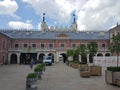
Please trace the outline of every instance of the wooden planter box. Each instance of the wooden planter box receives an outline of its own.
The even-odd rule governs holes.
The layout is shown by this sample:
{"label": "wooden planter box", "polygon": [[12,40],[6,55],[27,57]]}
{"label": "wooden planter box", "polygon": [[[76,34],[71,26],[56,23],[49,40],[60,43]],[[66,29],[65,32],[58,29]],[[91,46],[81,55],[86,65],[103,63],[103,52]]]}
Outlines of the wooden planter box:
{"label": "wooden planter box", "polygon": [[120,86],[120,78],[116,79],[116,85],[119,86]]}
{"label": "wooden planter box", "polygon": [[90,67],[87,65],[81,65],[80,76],[83,77],[90,77],[91,76]]}
{"label": "wooden planter box", "polygon": [[80,65],[79,63],[73,63],[72,66],[73,68],[78,69],[79,69]]}
{"label": "wooden planter box", "polygon": [[80,76],[83,77],[90,77],[91,75],[90,71],[80,71]]}
{"label": "wooden planter box", "polygon": [[92,76],[101,76],[102,74],[102,67],[100,66],[90,66],[90,71]]}
{"label": "wooden planter box", "polygon": [[105,78],[106,82],[110,84],[117,85],[117,83],[118,81],[116,80],[120,78],[120,71],[114,71],[116,72],[106,70],[105,73]]}
{"label": "wooden planter box", "polygon": [[80,64],[79,66],[79,70],[82,71],[88,71],[89,67],[88,68],[88,64]]}

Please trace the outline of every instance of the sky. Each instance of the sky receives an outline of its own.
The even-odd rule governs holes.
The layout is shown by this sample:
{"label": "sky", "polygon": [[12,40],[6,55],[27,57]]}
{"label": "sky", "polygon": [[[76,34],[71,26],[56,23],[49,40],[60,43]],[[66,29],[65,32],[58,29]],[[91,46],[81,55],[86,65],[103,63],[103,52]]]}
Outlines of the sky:
{"label": "sky", "polygon": [[46,13],[45,18],[45,20],[49,27],[51,26],[58,27],[68,27],[68,29],[73,22],[73,14],[75,14],[76,21],[78,25],[78,30],[81,31],[88,30],[86,31],[93,30],[108,30],[112,27],[114,27],[117,23],[120,24],[120,0],[0,0],[0,29],[26,29],[39,30],[41,29],[40,25],[42,21],[43,15],[43,13]]}

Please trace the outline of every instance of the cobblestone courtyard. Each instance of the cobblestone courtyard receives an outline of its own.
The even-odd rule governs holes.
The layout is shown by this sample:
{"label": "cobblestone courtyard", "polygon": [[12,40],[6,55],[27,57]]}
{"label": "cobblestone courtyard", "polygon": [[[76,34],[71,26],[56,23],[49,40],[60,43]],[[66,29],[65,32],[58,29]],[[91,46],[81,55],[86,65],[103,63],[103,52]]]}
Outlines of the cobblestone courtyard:
{"label": "cobblestone courtyard", "polygon": [[[79,71],[76,69],[74,69],[65,65],[64,63],[56,63],[52,65],[54,66],[47,66],[46,71],[43,73],[42,80],[39,80],[38,83],[38,90],[120,90],[120,87],[114,86],[107,84],[106,83],[104,79],[105,78],[104,73],[104,69],[102,76],[92,76],[89,78],[84,78],[80,77]],[[33,72],[28,65],[0,65],[0,90],[25,90],[26,81],[26,77],[29,72]]]}

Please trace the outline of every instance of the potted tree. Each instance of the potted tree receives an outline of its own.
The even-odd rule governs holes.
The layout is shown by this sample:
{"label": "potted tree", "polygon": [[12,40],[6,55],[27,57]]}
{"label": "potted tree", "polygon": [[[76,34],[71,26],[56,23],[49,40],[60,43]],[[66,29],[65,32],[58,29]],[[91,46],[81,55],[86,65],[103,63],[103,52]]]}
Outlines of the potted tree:
{"label": "potted tree", "polygon": [[29,73],[26,78],[26,89],[29,90],[34,90],[32,89],[37,90],[37,75],[34,73]]}
{"label": "potted tree", "polygon": [[66,63],[67,64],[70,66],[72,66],[73,61],[72,57],[73,59],[74,50],[70,49],[66,51],[68,52],[67,53],[68,59]]}
{"label": "potted tree", "polygon": [[79,49],[75,49],[74,51],[73,49],[73,60],[72,67],[75,69],[79,69],[80,66],[79,61]]}
{"label": "potted tree", "polygon": [[94,76],[101,76],[102,74],[102,67],[100,66],[95,66],[93,60],[93,56],[97,53],[98,49],[98,46],[96,42],[89,42],[87,45],[88,50],[91,58],[90,59],[90,63],[93,63],[93,66],[90,66],[91,75]]}
{"label": "potted tree", "polygon": [[[77,48],[79,51],[79,55],[80,53],[81,57],[86,57],[86,54],[89,53],[85,50],[87,49],[85,45],[83,44],[82,44]],[[87,61],[81,60],[80,64],[79,62],[80,66],[80,68],[79,66],[80,71],[84,71],[84,69],[88,68],[88,66]]]}
{"label": "potted tree", "polygon": [[43,68],[42,65],[37,65],[39,66],[35,67],[34,71],[36,74],[38,79],[41,79],[42,73]]}
{"label": "potted tree", "polygon": [[[87,63],[87,60],[83,60],[83,58],[80,63],[79,61],[80,67],[79,68],[81,78],[82,77],[90,77],[91,75],[89,67]],[[78,47],[79,53],[81,56],[82,57],[86,57],[86,56],[88,52],[86,46],[83,44],[82,44]]]}
{"label": "potted tree", "polygon": [[117,85],[117,82],[116,82],[120,77],[120,67],[118,66],[119,62],[119,58],[120,48],[120,35],[119,34],[117,35],[112,37],[112,43],[110,44],[110,48],[109,48],[112,53],[116,53],[117,57],[117,66],[113,67],[107,67],[107,70],[105,72],[105,79],[107,83]]}

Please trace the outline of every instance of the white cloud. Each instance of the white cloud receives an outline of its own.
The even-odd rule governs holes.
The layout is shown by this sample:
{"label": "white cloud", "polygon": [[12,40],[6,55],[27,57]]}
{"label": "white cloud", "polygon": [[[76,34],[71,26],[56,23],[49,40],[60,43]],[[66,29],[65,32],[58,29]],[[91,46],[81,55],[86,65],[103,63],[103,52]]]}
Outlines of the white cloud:
{"label": "white cloud", "polygon": [[[83,11],[80,11],[76,14],[78,14],[78,22],[77,20],[79,28],[80,29],[86,29],[88,30],[93,29],[95,30],[108,29],[115,24],[120,21],[119,19],[120,17],[120,10],[119,12],[120,4],[119,6],[120,2],[119,0],[114,1],[112,0],[103,0],[105,1],[99,0],[90,0],[82,7]],[[85,27],[84,28],[82,27],[81,26],[81,25]]]}
{"label": "white cloud", "polygon": [[119,11],[120,5],[120,0],[88,0],[23,0],[23,1],[28,3],[33,7],[37,14],[41,16],[44,12],[48,14],[46,16],[60,23],[67,23],[69,22],[71,18],[71,14],[75,11],[77,17],[78,29],[81,30],[87,29],[88,30],[108,29],[112,26],[118,22],[120,23],[120,9]]}
{"label": "white cloud", "polygon": [[14,14],[17,9],[18,9],[18,5],[15,0],[3,0],[5,1],[0,1],[0,15],[10,15],[14,17],[18,17],[17,18],[19,17]]}
{"label": "white cloud", "polygon": [[13,29],[25,29],[30,30],[28,29],[33,29],[33,25],[32,25],[30,20],[25,21],[27,22],[15,21],[11,21],[8,23],[9,27],[11,27]]}
{"label": "white cloud", "polygon": [[72,4],[70,3],[73,3],[66,0],[24,0],[22,1],[27,2],[32,5],[32,6],[35,10],[38,15],[42,15],[44,12],[48,15],[45,16],[51,17],[50,18],[55,20],[59,22],[66,23],[68,23],[69,19],[70,21],[71,15],[70,15],[72,11],[73,13],[74,8]]}
{"label": "white cloud", "polygon": [[41,23],[42,22],[38,23],[38,30],[41,30]]}

